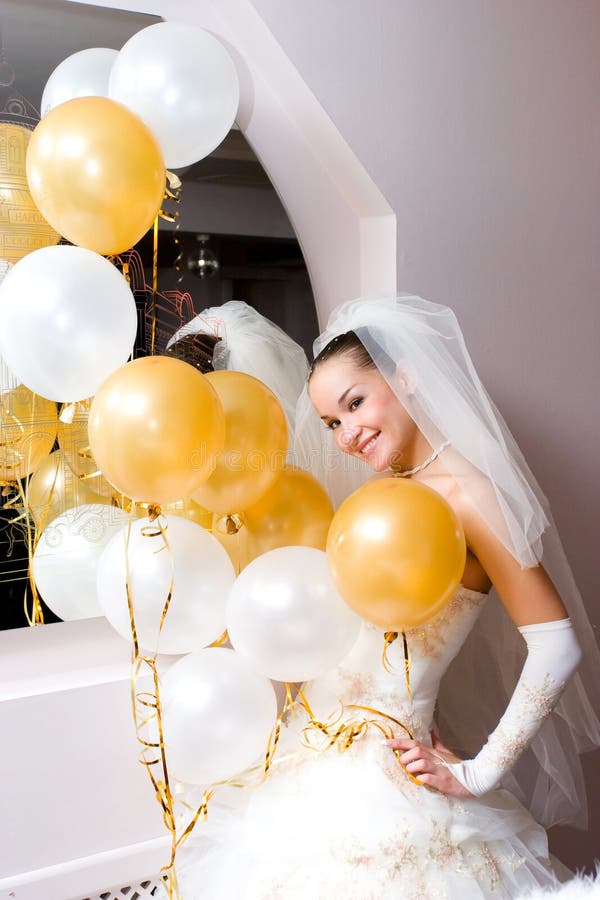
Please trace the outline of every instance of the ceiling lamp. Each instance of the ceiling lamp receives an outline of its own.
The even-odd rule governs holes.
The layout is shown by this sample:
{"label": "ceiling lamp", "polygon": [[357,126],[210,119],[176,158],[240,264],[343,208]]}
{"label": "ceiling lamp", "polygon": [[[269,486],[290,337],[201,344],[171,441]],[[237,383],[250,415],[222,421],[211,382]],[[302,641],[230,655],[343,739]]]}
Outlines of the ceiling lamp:
{"label": "ceiling lamp", "polygon": [[210,238],[209,234],[197,234],[196,239],[200,245],[197,249],[190,254],[187,259],[187,269],[198,277],[203,279],[213,277],[219,270],[220,264],[215,254],[206,245]]}

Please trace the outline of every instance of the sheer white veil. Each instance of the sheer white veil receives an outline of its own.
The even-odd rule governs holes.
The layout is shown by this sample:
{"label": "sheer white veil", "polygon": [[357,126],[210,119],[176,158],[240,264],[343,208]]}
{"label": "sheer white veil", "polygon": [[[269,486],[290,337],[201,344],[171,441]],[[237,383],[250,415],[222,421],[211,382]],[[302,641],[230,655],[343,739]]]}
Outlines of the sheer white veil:
{"label": "sheer white veil", "polygon": [[298,398],[304,389],[308,373],[308,362],[302,348],[279,327],[243,301],[228,301],[221,306],[207,308],[179,329],[168,342],[167,350],[183,338],[194,334],[203,333],[218,339],[213,352],[213,365],[215,370],[234,370],[253,376],[268,386],[277,397],[286,415],[290,436],[294,431],[296,406]]}
{"label": "sheer white veil", "polygon": [[[543,564],[558,589],[572,619],[584,651],[583,663],[555,709],[504,784],[529,806],[535,818],[547,826],[559,822],[586,826],[585,791],[578,753],[600,745],[600,724],[595,710],[600,710],[600,652],[544,497],[519,448],[476,373],[454,313],[448,308],[407,294],[396,298],[360,299],[347,302],[333,312],[326,328],[314,344],[315,357],[337,336],[353,330],[433,448],[449,441],[442,460],[493,532],[523,568]],[[490,598],[472,634],[443,679],[438,704],[437,726],[453,748],[469,756],[476,752],[500,718],[522,667],[526,646],[497,597]],[[294,451],[296,461],[319,478],[336,504],[373,474],[365,464],[339,452],[311,406],[306,389],[298,402]]]}

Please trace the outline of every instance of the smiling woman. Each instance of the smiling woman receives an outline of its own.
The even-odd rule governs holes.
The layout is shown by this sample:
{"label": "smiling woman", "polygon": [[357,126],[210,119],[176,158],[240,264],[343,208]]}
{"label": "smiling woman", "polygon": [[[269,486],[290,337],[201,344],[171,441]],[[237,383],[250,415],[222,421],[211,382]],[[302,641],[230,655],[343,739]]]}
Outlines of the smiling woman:
{"label": "smiling woman", "polygon": [[[361,4],[358,0],[283,4],[270,0],[204,0],[194,5],[152,0],[152,9],[204,25],[233,47],[243,85],[239,124],[272,177],[301,238],[321,312],[348,296],[393,294],[396,282],[444,297],[460,311],[483,370],[557,503],[580,576],[595,585],[594,543],[599,506],[595,481],[580,474],[594,471],[598,441],[593,433],[597,368],[596,240],[598,207],[593,190],[599,147],[595,123],[598,19],[592,3],[574,8],[541,0],[515,4]],[[107,664],[118,652],[98,621],[12,634],[3,646],[5,680],[20,679],[23,701],[0,705],[6,748],[5,804],[13,811],[1,840],[10,862],[1,889],[37,891],[37,896],[87,896],[90,890],[161,868],[168,851],[149,848],[162,827],[127,743],[117,744],[128,725],[128,708],[120,718]],[[481,655],[466,655],[472,666],[461,680],[481,694],[481,719],[473,712],[474,721],[491,731],[496,723],[486,705],[488,675],[506,636],[490,617],[490,601],[480,617],[495,640],[489,648],[476,625],[468,641]],[[51,21],[37,31],[41,59],[54,32],[69,33],[53,2],[10,0],[1,7],[50,9]],[[220,232],[205,220],[219,217],[230,196],[221,182],[188,230]],[[572,860],[581,866],[593,860],[597,841],[571,838]],[[69,807],[52,806],[43,785],[51,771],[51,782],[69,786]],[[41,669],[39,651],[52,648],[44,657],[44,703],[29,699],[30,677]],[[349,816],[374,805],[366,784],[359,803],[351,791],[339,810]],[[421,636],[429,655],[439,652],[448,633],[438,624]],[[240,231],[262,226],[265,202],[237,217]],[[442,702],[450,723],[464,714],[464,697],[459,690]],[[111,46],[103,30],[82,24],[82,4],[67,5],[95,43]],[[43,767],[31,732],[35,709],[44,725]],[[438,859],[462,861],[441,829]],[[332,849],[358,866],[361,853],[339,841]],[[69,666],[95,680],[93,690],[81,690],[81,677],[62,677]],[[325,446],[331,477],[339,486],[341,468],[331,465],[338,448]],[[477,603],[477,597],[465,591],[449,609]],[[419,860],[416,844],[401,840],[407,859]],[[345,454],[343,460],[372,473],[365,460]],[[307,835],[314,831],[314,806],[306,809]],[[271,309],[281,308],[276,284],[268,296]],[[392,876],[397,861],[388,854],[382,868]],[[350,697],[358,679],[350,671],[345,682]],[[319,833],[315,833],[315,871],[318,878]],[[298,857],[298,845],[291,843],[283,852]],[[377,889],[362,880],[362,897]],[[566,726],[553,716],[559,739]],[[366,170],[387,195],[386,204]],[[292,323],[305,317],[289,311]],[[22,67],[35,71],[36,58]],[[446,447],[439,462],[451,459]],[[52,634],[65,637],[52,646]],[[374,841],[382,838],[374,822]]]}
{"label": "smiling woman", "polygon": [[[469,550],[461,584],[447,604],[427,621],[403,633],[410,658],[410,690],[400,674],[405,660],[400,641],[390,643],[391,621],[365,626],[355,646],[342,662],[306,687],[307,715],[291,721],[281,737],[285,752],[242,812],[220,808],[182,878],[186,899],[209,895],[227,898],[379,897],[516,897],[535,886],[555,886],[568,873],[549,854],[543,825],[585,818],[577,753],[600,744],[600,723],[589,702],[598,703],[599,655],[589,623],[551,523],[545,502],[520,452],[476,374],[452,311],[410,295],[387,299],[350,301],[335,311],[315,346],[317,355],[298,416],[299,441],[310,424],[309,396],[322,433],[331,432],[340,450],[380,475],[403,476],[445,498],[464,530]],[[370,552],[374,517],[369,506],[362,525],[369,533],[361,560],[354,548],[353,589],[370,589],[391,568],[412,566],[400,536],[385,558]],[[384,477],[348,498],[338,517],[353,503],[361,517],[361,496],[377,492],[380,513],[387,485],[399,489],[405,485]],[[311,460],[334,481],[339,470],[317,442]],[[557,586],[540,564],[543,539],[544,560]],[[337,742],[345,754],[331,752]]]}

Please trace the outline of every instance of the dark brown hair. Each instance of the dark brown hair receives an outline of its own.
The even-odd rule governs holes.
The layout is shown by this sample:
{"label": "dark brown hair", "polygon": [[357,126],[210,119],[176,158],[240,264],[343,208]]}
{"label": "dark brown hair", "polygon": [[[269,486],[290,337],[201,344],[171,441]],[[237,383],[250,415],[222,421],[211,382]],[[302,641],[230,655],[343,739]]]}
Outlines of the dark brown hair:
{"label": "dark brown hair", "polygon": [[363,344],[354,331],[349,331],[333,338],[321,351],[315,358],[310,368],[309,377],[309,381],[317,367],[322,363],[334,357],[346,354],[350,357],[355,364],[361,368],[376,368],[374,361]]}
{"label": "dark brown hair", "polygon": [[362,341],[354,331],[349,331],[333,338],[314,359],[309,372],[309,381],[315,370],[321,363],[338,356],[347,355],[359,368],[374,369],[380,372],[384,377],[389,378],[394,372],[397,366],[394,362],[380,346],[378,350],[378,362],[376,363]]}

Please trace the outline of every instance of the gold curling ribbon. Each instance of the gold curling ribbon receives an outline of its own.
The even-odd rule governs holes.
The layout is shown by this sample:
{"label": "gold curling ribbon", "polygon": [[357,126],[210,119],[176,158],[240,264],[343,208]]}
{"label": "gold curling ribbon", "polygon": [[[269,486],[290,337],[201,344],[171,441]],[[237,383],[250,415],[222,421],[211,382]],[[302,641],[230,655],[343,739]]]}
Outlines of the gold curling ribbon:
{"label": "gold curling ribbon", "polygon": [[403,629],[402,633],[404,656],[404,664],[407,694],[409,702],[411,701],[411,693],[410,670],[410,657],[406,632]]}
{"label": "gold curling ribbon", "polygon": [[[269,737],[263,766],[253,766],[235,777],[212,784],[203,793],[201,802],[195,809],[185,801],[176,800],[170,784],[163,733],[163,711],[160,696],[160,680],[157,668],[156,653],[152,657],[140,655],[132,596],[128,548],[131,531],[131,520],[126,531],[126,592],[133,645],[131,689],[132,705],[137,738],[141,748],[139,759],[148,773],[157,799],[161,807],[165,825],[171,836],[171,853],[169,862],[161,868],[161,876],[168,893],[169,900],[181,900],[176,871],[176,854],[178,849],[191,833],[197,822],[208,816],[208,805],[217,788],[224,785],[242,788],[255,786],[266,778],[270,770],[278,743],[283,718],[294,701],[289,691],[284,706]],[[155,516],[151,524],[142,528],[141,535],[151,537],[162,536],[166,551],[172,554],[167,535],[167,526],[159,517],[160,507],[149,504],[149,512]],[[148,669],[152,678],[152,691],[138,691],[138,680],[144,668]],[[159,623],[159,636],[163,626],[172,597],[174,582],[172,578]],[[178,829],[178,818],[176,814],[176,802],[191,814],[182,829]],[[212,646],[218,646],[228,638],[226,633]],[[134,516],[136,503],[132,503],[131,510]]]}
{"label": "gold curling ribbon", "polygon": [[[180,216],[177,210],[171,211],[161,208],[159,214],[160,218],[171,223],[175,223],[175,228],[172,233],[173,241],[177,250],[177,255],[174,263],[174,267],[177,274],[177,283],[180,284],[183,279],[183,273],[181,267],[183,256],[181,248],[180,233]],[[181,200],[182,183],[178,176],[167,170],[166,174],[167,178],[164,200],[168,202],[179,204]]]}
{"label": "gold curling ribbon", "polygon": [[213,647],[220,647],[224,645],[229,639],[228,631],[226,629],[221,636],[211,644],[208,646]]}
{"label": "gold curling ribbon", "polygon": [[384,668],[388,673],[392,673],[394,669],[389,660],[388,653],[388,648],[398,637],[398,632],[394,631],[387,631],[384,635],[384,645],[382,653],[382,663]]}
{"label": "gold curling ribbon", "polygon": [[[23,599],[23,608],[29,627],[44,624],[44,615],[39,594],[33,576],[33,556],[41,533],[45,525],[54,489],[54,481],[51,488],[46,506],[39,527],[36,529],[29,511],[29,476],[25,476],[22,480],[6,481],[2,483],[2,496],[11,498],[2,505],[7,508],[22,506],[24,511],[12,521],[12,525],[22,521],[25,527],[25,539],[28,561],[27,580],[31,593],[31,607],[29,606],[27,588],[25,588]],[[21,432],[25,431],[24,425],[11,411],[9,415]],[[0,446],[9,447],[16,441],[0,441]],[[32,405],[32,419],[35,415],[36,395],[34,393]],[[15,456],[21,461],[24,457],[20,451],[15,451]],[[5,464],[5,468],[18,468],[19,462],[15,465]]]}
{"label": "gold curling ribbon", "polygon": [[[137,739],[142,748],[139,759],[148,773],[158,801],[162,807],[164,823],[171,836],[171,854],[169,863],[161,868],[161,877],[168,892],[169,900],[181,900],[175,867],[175,857],[177,846],[177,836],[173,797],[170,786],[164,742],[162,706],[160,700],[160,685],[155,652],[153,656],[141,656],[139,647],[133,603],[129,562],[129,548],[132,520],[129,521],[125,535],[126,593],[133,647],[132,654],[131,699]],[[138,691],[138,680],[144,667],[148,669],[152,678],[153,691]],[[162,535],[165,548],[170,551],[165,529],[159,519],[158,532],[154,525],[142,530],[144,536]],[[159,638],[171,600],[174,582],[172,577],[160,620],[158,632]],[[135,502],[131,512],[135,515]]]}
{"label": "gold curling ribbon", "polygon": [[[2,496],[8,498],[2,505],[4,509],[23,507],[23,512],[11,520],[11,526],[21,522],[24,526],[24,532],[28,561],[26,583],[23,598],[23,607],[28,626],[35,626],[44,624],[44,616],[39,594],[32,575],[32,564],[33,554],[37,545],[38,536],[32,523],[27,504],[27,483],[24,488],[21,481],[2,481]],[[14,570],[15,577],[6,581],[23,579],[18,570]],[[31,608],[28,601],[27,583],[31,591]]]}
{"label": "gold curling ribbon", "polygon": [[[384,633],[384,645],[382,653],[382,664],[387,672],[391,673],[395,670],[390,662],[388,654],[388,648],[398,637],[398,631],[389,631]],[[410,657],[407,636],[404,630],[402,632],[404,659],[404,667],[408,701],[411,701]]]}
{"label": "gold curling ribbon", "polygon": [[[347,751],[355,741],[367,733],[370,729],[375,728],[388,740],[393,739],[395,735],[392,726],[377,720],[381,718],[402,728],[411,740],[415,739],[408,726],[398,719],[376,708],[358,704],[341,705],[340,713],[333,721],[324,722],[315,718],[313,711],[303,691],[299,687],[297,696],[309,719],[309,723],[303,730],[306,743],[309,748],[324,752],[335,746],[341,752]],[[378,718],[364,718],[356,720],[342,721],[345,709],[354,709],[369,713]],[[422,782],[409,772],[401,762],[402,751],[392,749],[394,754],[406,776],[415,784],[423,786]],[[324,747],[315,747],[311,742],[311,732],[315,730],[329,739]]]}
{"label": "gold curling ribbon", "polygon": [[158,287],[158,217],[156,215],[153,226],[153,250],[152,273],[152,307],[151,330],[151,355],[155,354],[155,345],[157,318],[157,309],[156,302]]}

